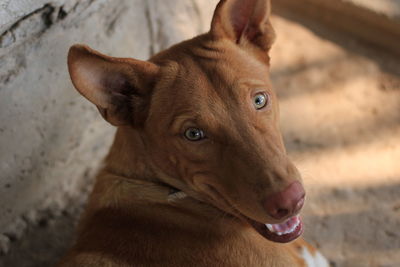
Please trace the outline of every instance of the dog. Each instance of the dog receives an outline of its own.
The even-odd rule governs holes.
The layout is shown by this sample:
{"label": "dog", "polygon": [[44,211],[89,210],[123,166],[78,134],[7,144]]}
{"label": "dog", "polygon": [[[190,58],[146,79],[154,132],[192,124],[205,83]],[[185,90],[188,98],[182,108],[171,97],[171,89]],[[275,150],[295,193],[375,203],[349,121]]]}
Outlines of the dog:
{"label": "dog", "polygon": [[123,266],[148,267],[157,266],[172,267],[187,266],[272,267],[329,266],[327,260],[314,248],[299,237],[304,229],[299,213],[304,203],[305,195],[300,174],[287,156],[279,127],[278,101],[269,78],[270,61],[269,52],[275,37],[270,18],[271,5],[269,0],[221,0],[216,8],[209,32],[174,46],[153,56],[147,61],[106,56],[84,45],[75,45],[69,50],[68,63],[70,75],[75,88],[97,107],[103,118],[117,128],[114,142],[99,174],[78,228],[78,235],[75,243],[58,266]]}

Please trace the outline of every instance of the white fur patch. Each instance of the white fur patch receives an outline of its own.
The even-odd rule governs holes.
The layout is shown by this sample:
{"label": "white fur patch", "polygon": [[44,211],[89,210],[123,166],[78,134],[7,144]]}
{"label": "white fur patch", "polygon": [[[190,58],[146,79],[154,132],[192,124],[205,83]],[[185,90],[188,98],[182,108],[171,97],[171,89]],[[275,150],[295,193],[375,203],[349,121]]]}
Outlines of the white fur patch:
{"label": "white fur patch", "polygon": [[318,251],[314,254],[316,255],[312,255],[306,247],[303,247],[300,255],[304,260],[306,262],[306,266],[309,267],[328,267],[330,266],[328,262],[324,256],[319,252]]}

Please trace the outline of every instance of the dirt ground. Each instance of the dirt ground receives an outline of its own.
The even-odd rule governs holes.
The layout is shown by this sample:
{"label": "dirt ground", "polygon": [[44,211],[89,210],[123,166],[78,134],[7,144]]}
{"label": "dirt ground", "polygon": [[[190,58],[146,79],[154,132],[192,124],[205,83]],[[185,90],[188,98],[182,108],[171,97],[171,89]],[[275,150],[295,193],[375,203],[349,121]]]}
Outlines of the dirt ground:
{"label": "dirt ground", "polygon": [[[304,216],[306,227],[305,238],[318,247],[334,266],[349,267],[400,267],[400,75],[400,59],[363,46],[352,39],[333,37],[326,33],[318,36],[304,26],[276,16],[273,21],[279,37],[272,52],[272,79],[280,97],[282,128],[289,153],[303,174],[308,196]],[[13,243],[9,254],[0,258],[0,266],[24,267],[51,266],[71,242],[73,229],[82,204],[72,201],[69,209],[60,214],[51,214],[37,225],[29,227],[24,237]]]}
{"label": "dirt ground", "polygon": [[282,126],[288,151],[303,174],[308,194],[308,200],[304,215],[306,222],[306,230],[305,237],[320,248],[327,257],[337,266],[359,267],[370,266],[400,266],[400,67],[400,58],[388,57],[379,52],[361,46],[351,39],[332,37],[327,32],[325,37],[339,42],[341,46],[316,35],[304,27],[281,18],[274,18],[278,39],[272,55],[272,72],[275,86],[280,97]]}

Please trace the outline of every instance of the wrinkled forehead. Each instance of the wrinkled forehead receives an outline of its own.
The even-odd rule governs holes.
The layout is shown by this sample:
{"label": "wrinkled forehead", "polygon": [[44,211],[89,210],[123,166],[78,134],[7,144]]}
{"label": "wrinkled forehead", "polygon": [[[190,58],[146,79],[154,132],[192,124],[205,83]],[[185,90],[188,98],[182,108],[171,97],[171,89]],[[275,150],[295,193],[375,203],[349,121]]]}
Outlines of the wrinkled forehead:
{"label": "wrinkled forehead", "polygon": [[239,48],[231,42],[224,43],[223,41],[201,46],[193,47],[190,51],[190,55],[180,64],[186,76],[191,77],[198,75],[209,83],[210,88],[219,94],[226,94],[231,95],[238,92],[245,84],[252,84],[259,85],[269,84],[268,71],[268,66],[258,60],[248,52]]}
{"label": "wrinkled forehead", "polygon": [[221,106],[228,107],[234,105],[238,107],[243,103],[243,99],[248,95],[250,90],[270,90],[270,83],[268,75],[268,66],[256,59],[247,52],[232,46],[226,45],[219,47],[216,45],[212,47],[203,45],[204,46],[195,46],[189,49],[164,65],[156,93],[156,100],[158,104],[165,107],[165,111],[171,115],[185,113],[196,113],[200,114],[221,112]]}

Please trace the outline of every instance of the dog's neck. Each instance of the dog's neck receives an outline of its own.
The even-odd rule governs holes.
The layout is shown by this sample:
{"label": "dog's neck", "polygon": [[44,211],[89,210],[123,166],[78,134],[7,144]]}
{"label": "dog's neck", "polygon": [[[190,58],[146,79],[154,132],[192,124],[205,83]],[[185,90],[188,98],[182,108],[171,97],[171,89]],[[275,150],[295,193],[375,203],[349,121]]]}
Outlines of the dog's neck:
{"label": "dog's neck", "polygon": [[144,143],[139,131],[133,129],[129,127],[119,127],[116,133],[114,142],[105,161],[105,167],[107,171],[119,176],[131,179],[157,182],[156,175],[152,169],[150,160]]}
{"label": "dog's neck", "polygon": [[114,142],[107,157],[106,157],[104,170],[114,176],[119,177],[123,180],[128,180],[140,182],[147,184],[153,184],[156,186],[167,188],[170,193],[168,199],[174,200],[175,199],[179,199],[187,195],[180,190],[176,188],[176,186],[162,180],[154,169],[144,142],[139,131],[133,129],[128,127],[123,128],[118,128]]}

